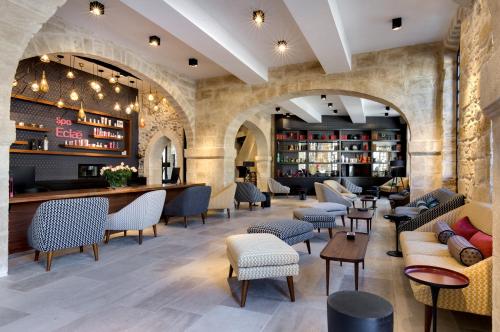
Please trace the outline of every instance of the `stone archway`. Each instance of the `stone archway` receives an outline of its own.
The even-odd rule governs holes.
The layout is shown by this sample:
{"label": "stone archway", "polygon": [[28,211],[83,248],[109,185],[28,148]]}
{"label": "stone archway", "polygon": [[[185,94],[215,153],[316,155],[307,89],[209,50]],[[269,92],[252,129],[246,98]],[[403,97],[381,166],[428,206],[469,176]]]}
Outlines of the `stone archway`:
{"label": "stone archway", "polygon": [[153,137],[148,142],[144,157],[144,174],[148,180],[148,184],[160,184],[161,182],[162,169],[160,161],[163,150],[169,144],[175,147],[176,153],[176,158],[178,162],[177,167],[180,167],[180,171],[181,181],[183,181],[182,177],[183,173],[183,153],[182,144],[175,132],[168,129],[161,129],[153,135]]}

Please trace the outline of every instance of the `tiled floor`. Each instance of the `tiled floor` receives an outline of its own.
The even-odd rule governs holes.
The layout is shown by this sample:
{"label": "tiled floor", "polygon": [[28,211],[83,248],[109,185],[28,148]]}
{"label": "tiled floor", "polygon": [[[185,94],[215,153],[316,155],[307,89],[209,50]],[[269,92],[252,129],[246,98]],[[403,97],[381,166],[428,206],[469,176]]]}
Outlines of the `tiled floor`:
{"label": "tiled floor", "polygon": [[[39,263],[34,263],[32,252],[10,258],[10,275],[0,280],[0,331],[184,331],[326,331],[325,264],[318,254],[326,243],[328,236],[326,230],[312,240],[312,255],[308,255],[304,244],[294,246],[300,254],[300,275],[295,278],[296,303],[289,302],[286,280],[264,280],[251,282],[246,306],[243,310],[238,304],[240,289],[236,278],[227,279],[228,268],[224,240],[227,235],[241,233],[250,225],[268,220],[290,218],[292,208],[305,204],[294,197],[275,199],[271,209],[241,210],[233,212],[232,219],[228,220],[221,215],[212,214],[204,226],[198,218],[192,218],[186,230],[180,222],[159,227],[159,238],[152,238],[152,230],[145,231],[147,236],[142,246],[138,245],[134,236],[112,238],[109,245],[101,245],[100,262],[93,262],[91,247],[81,254],[76,249],[56,256],[52,265],[52,272],[44,272],[44,256]],[[393,247],[393,225],[380,217],[388,211],[388,201],[380,201],[367,252],[366,268],[360,272],[360,289],[382,295],[395,306],[395,331],[423,331],[423,306],[413,299],[408,282],[402,273],[402,259],[386,256],[385,252]],[[491,329],[490,318],[440,310],[438,323],[439,331],[487,331]],[[354,289],[353,264],[346,264],[342,267],[337,263],[332,266],[331,291]]]}

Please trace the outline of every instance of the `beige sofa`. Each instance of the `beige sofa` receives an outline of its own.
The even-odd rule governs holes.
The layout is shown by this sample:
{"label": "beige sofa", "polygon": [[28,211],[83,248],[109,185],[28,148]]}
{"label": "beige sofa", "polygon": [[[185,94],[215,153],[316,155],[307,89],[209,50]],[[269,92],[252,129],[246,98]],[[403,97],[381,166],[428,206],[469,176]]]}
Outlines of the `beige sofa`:
{"label": "beige sofa", "polygon": [[[433,224],[441,219],[451,225],[462,217],[467,216],[475,227],[487,234],[492,235],[492,214],[491,205],[478,202],[470,202],[435,219],[414,231],[402,232],[400,237],[405,266],[416,265],[428,265],[441,267],[457,271],[467,276],[470,280],[469,286],[463,289],[455,290],[441,290],[438,301],[439,308],[473,313],[483,315],[491,315],[492,311],[492,257],[487,258],[480,262],[469,267],[462,265],[452,257],[448,250],[447,245],[439,243],[433,230]],[[428,305],[432,305],[430,287],[410,281],[411,288],[415,297],[418,301]]]}

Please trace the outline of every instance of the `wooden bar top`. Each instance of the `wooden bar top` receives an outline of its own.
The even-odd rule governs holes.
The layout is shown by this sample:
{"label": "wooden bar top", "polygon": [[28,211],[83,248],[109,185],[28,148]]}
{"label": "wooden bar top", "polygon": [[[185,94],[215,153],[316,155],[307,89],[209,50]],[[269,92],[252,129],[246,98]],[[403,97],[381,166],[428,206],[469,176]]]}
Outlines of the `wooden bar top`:
{"label": "wooden bar top", "polygon": [[46,201],[51,200],[101,196],[106,196],[124,194],[137,193],[163,189],[167,190],[177,190],[200,185],[204,185],[204,183],[197,183],[195,184],[167,184],[149,185],[131,186],[113,189],[109,188],[81,189],[69,190],[53,191],[33,193],[28,193],[18,194],[9,199],[9,204],[15,204]]}

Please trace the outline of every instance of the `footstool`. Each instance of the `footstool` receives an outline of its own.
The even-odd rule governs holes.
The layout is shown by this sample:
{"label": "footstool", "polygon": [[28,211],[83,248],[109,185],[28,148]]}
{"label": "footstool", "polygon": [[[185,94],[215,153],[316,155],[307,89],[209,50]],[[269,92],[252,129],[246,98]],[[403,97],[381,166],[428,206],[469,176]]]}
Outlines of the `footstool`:
{"label": "footstool", "polygon": [[309,240],[314,237],[313,228],[312,224],[308,222],[297,220],[279,220],[281,221],[276,221],[259,224],[251,226],[247,229],[247,233],[266,233],[274,235],[289,245],[293,245],[301,242],[305,242],[308,250],[308,253],[311,254],[310,242]]}
{"label": "footstool", "polygon": [[301,207],[306,208],[315,208],[323,210],[330,212],[335,211],[342,211],[347,213],[347,208],[345,205],[337,203],[329,202],[318,202],[314,203],[311,203]]}
{"label": "footstool", "polygon": [[240,306],[244,308],[245,304],[250,280],[270,278],[286,277],[288,285],[291,301],[295,301],[293,281],[293,277],[299,274],[299,255],[292,247],[272,234],[260,233],[246,234],[233,235],[226,238],[227,254],[230,263],[229,278],[232,278],[233,270],[237,273],[238,280],[242,281],[242,287]]}
{"label": "footstool", "polygon": [[333,211],[328,211],[318,208],[299,208],[294,210],[293,213],[294,218],[311,223],[313,227],[318,229],[319,232],[321,228],[328,228],[330,238],[332,238],[332,230],[336,225],[336,217],[341,215],[343,225],[345,226],[345,221],[344,217],[347,213],[347,210],[344,206],[345,210]]}

